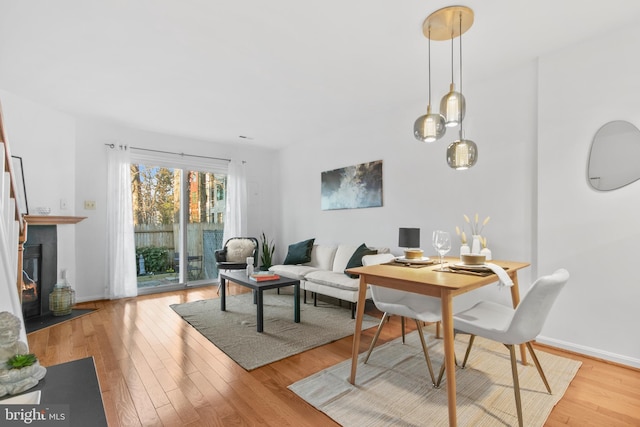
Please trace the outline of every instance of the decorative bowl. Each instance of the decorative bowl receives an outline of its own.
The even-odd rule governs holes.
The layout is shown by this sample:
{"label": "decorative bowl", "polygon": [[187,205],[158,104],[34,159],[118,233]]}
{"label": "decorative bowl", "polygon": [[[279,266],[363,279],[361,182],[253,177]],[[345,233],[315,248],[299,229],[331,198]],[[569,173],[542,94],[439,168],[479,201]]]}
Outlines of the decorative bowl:
{"label": "decorative bowl", "polygon": [[423,250],[419,249],[407,249],[403,252],[405,253],[405,258],[408,259],[422,259],[423,255]]}
{"label": "decorative bowl", "polygon": [[462,254],[461,257],[461,261],[466,265],[480,265],[485,264],[486,259],[486,255],[472,254]]}

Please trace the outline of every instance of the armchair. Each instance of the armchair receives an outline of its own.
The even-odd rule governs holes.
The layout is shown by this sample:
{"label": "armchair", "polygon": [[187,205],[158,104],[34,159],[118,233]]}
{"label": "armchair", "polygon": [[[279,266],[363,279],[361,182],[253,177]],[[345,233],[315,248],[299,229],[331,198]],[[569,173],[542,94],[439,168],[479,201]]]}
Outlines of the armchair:
{"label": "armchair", "polygon": [[247,257],[254,257],[254,267],[256,267],[258,262],[258,239],[251,237],[234,237],[229,239],[228,239],[223,248],[215,251],[214,256],[215,254],[216,265],[219,270],[235,270],[244,269],[247,267],[246,260]]}
{"label": "armchair", "polygon": [[216,263],[218,270],[241,270],[247,268],[246,257],[253,257],[254,261],[253,266],[257,268],[258,258],[258,240],[253,237],[234,237],[229,239],[228,239],[223,248],[214,252]]}

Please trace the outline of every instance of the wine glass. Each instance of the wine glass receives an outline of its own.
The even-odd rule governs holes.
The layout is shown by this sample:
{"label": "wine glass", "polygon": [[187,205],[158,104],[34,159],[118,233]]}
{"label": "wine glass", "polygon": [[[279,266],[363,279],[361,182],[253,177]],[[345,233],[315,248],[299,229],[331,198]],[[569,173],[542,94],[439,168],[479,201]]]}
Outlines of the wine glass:
{"label": "wine glass", "polygon": [[433,241],[432,239],[434,249],[439,253],[440,257],[440,268],[436,271],[444,271],[443,262],[443,256],[450,251],[451,247],[451,240],[449,232],[444,231],[440,230],[433,231]]}

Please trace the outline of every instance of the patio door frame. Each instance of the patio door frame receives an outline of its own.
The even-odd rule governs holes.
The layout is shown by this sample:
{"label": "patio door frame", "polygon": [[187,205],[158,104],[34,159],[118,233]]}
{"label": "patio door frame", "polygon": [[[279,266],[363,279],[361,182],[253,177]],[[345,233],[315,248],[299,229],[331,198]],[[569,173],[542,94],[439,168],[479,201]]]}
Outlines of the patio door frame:
{"label": "patio door frame", "polygon": [[[187,229],[189,217],[189,200],[187,196],[189,189],[188,172],[193,171],[217,174],[224,174],[228,176],[229,159],[224,159],[212,157],[145,149],[131,147],[130,158],[131,164],[143,164],[148,166],[163,167],[180,170],[180,206],[179,225],[180,235],[178,240],[179,262],[179,269],[178,282],[175,286],[163,285],[157,290],[153,288],[143,289],[138,289],[138,294],[145,294],[173,289],[183,289],[190,286],[205,284],[200,281],[194,284],[189,283],[188,276],[188,256],[186,252],[187,244]],[[217,279],[209,282],[216,283]]]}

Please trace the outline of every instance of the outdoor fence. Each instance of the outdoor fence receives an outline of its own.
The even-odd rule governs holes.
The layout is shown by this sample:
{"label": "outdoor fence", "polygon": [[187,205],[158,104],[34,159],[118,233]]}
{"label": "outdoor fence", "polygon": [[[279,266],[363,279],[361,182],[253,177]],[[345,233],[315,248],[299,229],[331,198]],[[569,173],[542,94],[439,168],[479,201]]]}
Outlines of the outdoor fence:
{"label": "outdoor fence", "polygon": [[[194,275],[189,274],[188,280],[212,279],[216,278],[218,273],[215,261],[214,252],[223,246],[223,224],[203,223],[187,224],[187,250],[189,269],[198,266],[191,271],[198,272]],[[136,225],[134,229],[135,248],[162,248],[167,250],[167,265],[174,267],[179,257],[179,224],[170,225]]]}

